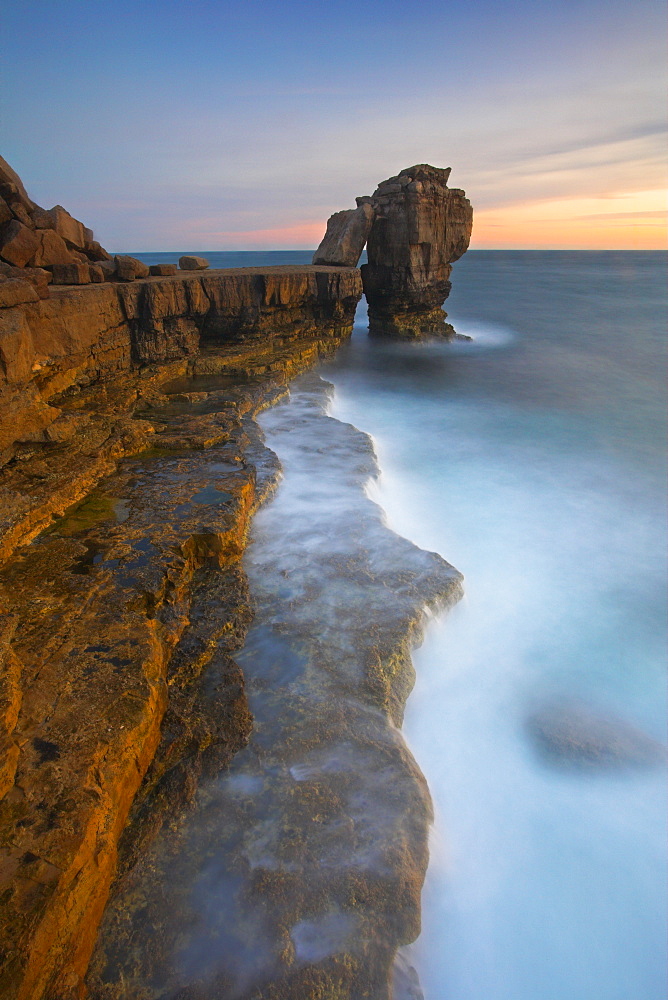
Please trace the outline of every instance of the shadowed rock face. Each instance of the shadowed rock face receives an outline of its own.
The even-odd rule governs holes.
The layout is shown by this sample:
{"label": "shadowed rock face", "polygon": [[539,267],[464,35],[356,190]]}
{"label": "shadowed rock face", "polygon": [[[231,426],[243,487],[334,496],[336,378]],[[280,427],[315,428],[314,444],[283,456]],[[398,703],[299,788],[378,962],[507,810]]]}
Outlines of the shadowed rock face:
{"label": "shadowed rock face", "polygon": [[368,263],[362,266],[364,291],[369,305],[370,331],[375,334],[412,338],[425,334],[447,334],[451,332],[441,308],[450,291],[451,264],[462,256],[468,247],[472,228],[472,208],[463,191],[446,187],[451,169],[440,169],[425,164],[404,169],[400,174],[381,183],[371,198],[376,216],[367,243]]}
{"label": "shadowed rock face", "polygon": [[338,212],[332,215],[328,221],[326,234],[313,257],[313,264],[356,267],[371,229],[375,213],[372,204],[364,202],[354,209]]}

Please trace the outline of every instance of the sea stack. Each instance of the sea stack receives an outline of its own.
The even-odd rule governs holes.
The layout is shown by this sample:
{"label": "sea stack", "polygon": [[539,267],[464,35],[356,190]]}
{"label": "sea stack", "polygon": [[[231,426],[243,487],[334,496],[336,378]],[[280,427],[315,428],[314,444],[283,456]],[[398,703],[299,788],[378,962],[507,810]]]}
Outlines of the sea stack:
{"label": "sea stack", "polygon": [[462,256],[468,248],[472,229],[472,207],[463,190],[446,187],[451,170],[420,164],[403,170],[379,185],[371,200],[374,211],[374,220],[367,241],[368,263],[362,266],[363,285],[369,308],[370,334],[412,339],[426,335],[448,335],[453,330],[445,321],[446,315],[441,308],[450,291],[451,264]]}

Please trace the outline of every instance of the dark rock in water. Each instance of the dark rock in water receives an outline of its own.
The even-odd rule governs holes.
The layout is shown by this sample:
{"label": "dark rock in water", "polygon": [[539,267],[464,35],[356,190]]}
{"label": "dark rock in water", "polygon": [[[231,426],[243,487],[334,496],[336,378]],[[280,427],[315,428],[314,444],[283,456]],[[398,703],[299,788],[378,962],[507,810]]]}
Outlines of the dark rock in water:
{"label": "dark rock in water", "polygon": [[326,233],[313,258],[313,264],[318,265],[357,266],[360,257],[373,223],[375,213],[370,201],[364,201],[355,209],[335,213],[328,220]]}
{"label": "dark rock in water", "polygon": [[412,339],[425,335],[447,335],[445,316],[441,308],[450,291],[451,266],[468,248],[472,227],[472,208],[463,191],[446,187],[450,171],[423,164],[404,169],[399,175],[381,183],[372,198],[375,217],[367,242],[368,263],[362,266],[364,290],[369,306],[370,329],[374,333]]}
{"label": "dark rock in water", "polygon": [[604,716],[590,709],[583,703],[572,700],[560,700],[545,705],[534,711],[527,720],[527,727],[537,749],[546,760],[558,766],[570,768],[591,768],[604,769],[630,767],[656,766],[665,756],[665,748],[658,742],[623,720],[613,716]]}

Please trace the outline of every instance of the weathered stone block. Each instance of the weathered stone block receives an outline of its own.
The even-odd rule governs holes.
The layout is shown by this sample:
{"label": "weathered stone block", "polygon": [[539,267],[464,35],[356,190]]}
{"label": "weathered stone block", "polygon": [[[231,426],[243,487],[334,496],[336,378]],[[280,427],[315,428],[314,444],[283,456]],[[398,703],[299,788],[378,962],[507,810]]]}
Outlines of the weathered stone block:
{"label": "weathered stone block", "polygon": [[157,264],[149,266],[149,273],[153,276],[171,276],[177,274],[177,268],[175,264]]}
{"label": "weathered stone block", "polygon": [[32,211],[35,206],[28,196],[25,188],[19,176],[1,156],[0,159],[0,184],[5,190],[0,192],[8,203],[19,201],[28,211]]}
{"label": "weathered stone block", "polygon": [[11,220],[13,216],[11,211],[8,205],[3,198],[0,197],[0,227]]}
{"label": "weathered stone block", "polygon": [[375,212],[371,204],[363,201],[357,208],[333,214],[328,221],[325,236],[313,257],[313,264],[356,267],[374,221]]}
{"label": "weathered stone block", "polygon": [[97,264],[89,264],[88,267],[91,283],[100,283],[106,281],[106,275],[104,270]]}
{"label": "weathered stone block", "polygon": [[26,302],[35,301],[39,298],[33,283],[15,278],[1,276],[0,279],[0,308],[5,309]]}
{"label": "weathered stone block", "polygon": [[38,248],[31,261],[33,266],[42,267],[51,267],[55,265],[66,265],[74,262],[74,258],[64,241],[53,229],[40,229],[34,232],[39,242]]}
{"label": "weathered stone block", "polygon": [[22,203],[16,200],[11,206],[11,210],[14,218],[15,218],[29,229],[35,229],[31,215]]}
{"label": "weathered stone block", "polygon": [[33,223],[36,229],[52,229],[52,219],[49,212],[39,206],[34,207],[32,214]]}
{"label": "weathered stone block", "polygon": [[[34,349],[30,329],[23,309],[4,309],[0,315],[0,372],[7,383],[17,383],[29,378],[34,360]],[[0,282],[0,294],[3,285],[25,285],[26,289],[20,292],[27,294],[32,293],[33,299],[38,299],[35,290],[29,283],[10,279]]]}
{"label": "weathered stone block", "polygon": [[22,281],[31,283],[36,290],[39,298],[48,298],[49,293],[48,286],[52,280],[52,276],[51,272],[45,269],[37,267],[30,267],[20,268],[4,263],[0,263],[0,275],[9,278],[17,279]]}
{"label": "weathered stone block", "polygon": [[111,260],[111,256],[96,240],[86,241],[84,252],[88,259],[94,262],[98,262],[107,260]]}
{"label": "weathered stone block", "polygon": [[83,224],[71,216],[69,212],[60,205],[56,205],[47,214],[50,220],[50,228],[54,229],[62,238],[74,247],[81,250],[85,247],[85,243],[84,228]]}
{"label": "weathered stone block", "polygon": [[105,280],[113,280],[116,276],[116,261],[113,259],[100,261],[96,263],[103,271],[105,275]]}
{"label": "weathered stone block", "polygon": [[143,278],[149,276],[149,267],[141,261],[128,255],[115,255],[115,262],[116,265],[115,272],[118,279],[125,281],[132,281],[138,278]]}
{"label": "weathered stone block", "polygon": [[16,219],[11,219],[0,232],[0,257],[8,263],[22,268],[31,260],[39,245],[35,234]]}
{"label": "weathered stone block", "polygon": [[90,283],[90,279],[89,265],[78,262],[74,262],[66,265],[55,265],[53,268],[53,278],[54,284],[63,285],[73,285],[86,284]]}
{"label": "weathered stone block", "polygon": [[185,255],[179,258],[179,268],[186,270],[202,270],[209,267],[209,261],[202,257],[191,255]]}

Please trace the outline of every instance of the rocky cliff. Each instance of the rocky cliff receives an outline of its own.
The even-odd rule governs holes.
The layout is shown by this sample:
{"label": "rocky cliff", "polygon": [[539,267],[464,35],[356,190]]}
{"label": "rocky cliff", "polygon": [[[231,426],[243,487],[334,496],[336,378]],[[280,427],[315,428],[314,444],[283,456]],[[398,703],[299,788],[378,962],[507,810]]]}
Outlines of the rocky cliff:
{"label": "rocky cliff", "polygon": [[369,306],[370,331],[376,333],[411,337],[423,334],[445,332],[445,315],[441,308],[450,291],[451,266],[468,248],[472,227],[472,208],[463,191],[446,187],[450,171],[418,164],[381,183],[373,195],[375,218],[367,242],[368,263],[362,266],[364,290]]}
{"label": "rocky cliff", "polygon": [[[17,1000],[74,998],[84,995],[83,977],[116,867],[119,843],[134,801],[134,835],[123,856],[126,862],[167,815],[155,803],[174,808],[191,797],[202,769],[219,770],[247,739],[250,723],[242,675],[229,653],[241,644],[251,616],[247,586],[239,564],[251,515],[276,479],[276,469],[261,470],[248,451],[254,432],[247,419],[282,393],[284,382],[349,336],[362,287],[358,270],[326,267],[208,270],[184,257],[179,273],[163,273],[129,257],[110,258],[86,228],[59,206],[46,212],[30,200],[18,176],[0,160],[0,662],[0,995]],[[203,679],[214,653],[218,680],[214,689]]]}
{"label": "rocky cliff", "polygon": [[412,338],[428,335],[451,335],[455,332],[445,321],[445,314],[441,308],[450,291],[451,265],[468,249],[472,228],[472,208],[463,191],[446,187],[451,171],[421,164],[403,170],[396,176],[382,182],[371,197],[357,197],[357,209],[335,213],[329,220],[325,236],[313,257],[314,263],[354,266],[358,262],[366,242],[368,262],[361,267],[364,289],[369,307],[370,332],[375,335]]}

